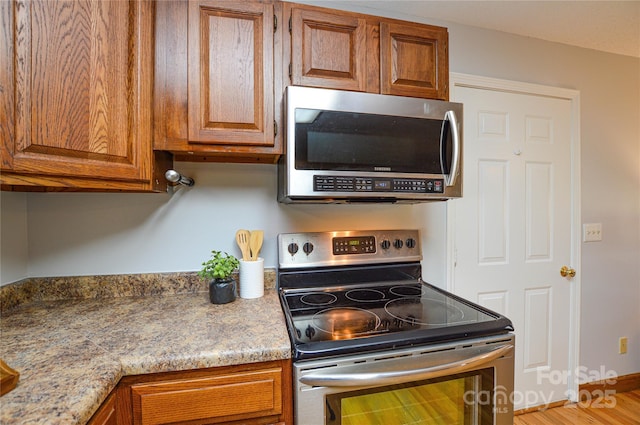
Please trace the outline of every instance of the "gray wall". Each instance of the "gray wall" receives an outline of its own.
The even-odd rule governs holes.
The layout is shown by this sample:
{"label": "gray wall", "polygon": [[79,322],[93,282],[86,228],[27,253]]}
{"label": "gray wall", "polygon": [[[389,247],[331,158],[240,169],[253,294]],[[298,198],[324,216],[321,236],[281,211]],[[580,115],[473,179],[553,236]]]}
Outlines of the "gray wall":
{"label": "gray wall", "polygon": [[[4,284],[28,276],[44,276],[196,270],[212,248],[238,253],[232,239],[237,228],[263,228],[266,232],[264,257],[268,267],[276,266],[275,237],[278,233],[290,231],[383,227],[416,227],[422,230],[425,244],[425,278],[444,287],[444,236],[441,230],[446,216],[445,204],[410,206],[299,206],[279,205],[275,200],[275,167],[266,165],[197,164],[177,164],[178,169],[196,178],[196,186],[172,196],[129,194],[25,194],[4,192],[0,194],[2,242],[0,256],[0,279]],[[640,372],[640,150],[640,59],[610,54],[487,30],[435,21],[421,21],[450,27],[450,71],[575,89],[581,92],[581,183],[582,221],[603,223],[603,242],[582,245],[582,281],[581,365],[590,370],[597,370],[602,366],[621,375]],[[617,355],[618,336],[629,336],[629,354]],[[324,6],[341,7],[340,2],[321,2]],[[399,12],[390,17],[416,20]],[[358,6],[359,11],[376,14],[373,10]]]}

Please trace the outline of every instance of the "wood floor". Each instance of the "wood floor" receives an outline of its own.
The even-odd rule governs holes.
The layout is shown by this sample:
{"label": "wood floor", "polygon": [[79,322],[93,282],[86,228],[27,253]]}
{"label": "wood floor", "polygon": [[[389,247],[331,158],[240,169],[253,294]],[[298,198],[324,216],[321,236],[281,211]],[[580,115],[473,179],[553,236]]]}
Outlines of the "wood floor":
{"label": "wood floor", "polygon": [[632,391],[614,394],[611,398],[596,399],[589,403],[585,402],[561,407],[557,407],[542,411],[534,412],[515,416],[514,425],[547,425],[570,424],[621,425],[640,425],[640,389]]}

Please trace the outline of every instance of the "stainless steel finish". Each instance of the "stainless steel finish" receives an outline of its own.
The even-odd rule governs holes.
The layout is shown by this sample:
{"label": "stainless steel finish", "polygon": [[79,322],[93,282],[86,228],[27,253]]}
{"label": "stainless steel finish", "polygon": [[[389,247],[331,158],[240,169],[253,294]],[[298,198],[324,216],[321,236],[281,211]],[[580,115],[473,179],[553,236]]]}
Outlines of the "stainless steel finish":
{"label": "stainless steel finish", "polygon": [[[463,363],[454,367],[472,371],[494,367],[494,379],[495,425],[511,425],[513,421],[513,406],[509,401],[514,389],[514,354],[515,336],[508,334],[418,347],[414,347],[383,352],[320,360],[294,362],[294,406],[297,425],[325,425],[325,396],[332,394],[383,386],[387,384],[395,384],[430,379],[429,374],[411,376],[412,369],[426,370],[440,364],[454,364],[464,358],[475,359],[475,364],[465,367]],[[396,380],[389,378],[389,382],[377,383],[364,382],[362,378],[369,374],[373,377],[392,373],[404,374]],[[354,386],[344,386],[345,381],[326,382],[325,386],[317,379],[321,376],[325,377],[348,375]],[[445,376],[458,371],[444,371],[436,376]],[[409,370],[402,371],[403,366]],[[485,353],[478,356],[479,351]]]}
{"label": "stainless steel finish", "polygon": [[[462,193],[462,185],[460,176],[462,157],[461,121],[462,117],[462,105],[458,103],[407,97],[314,88],[294,86],[290,86],[286,88],[285,103],[286,118],[285,151],[278,165],[278,201],[288,203],[334,203],[365,202],[385,202],[412,203],[443,200],[460,197]],[[336,171],[320,170],[300,170],[295,168],[295,158],[293,154],[295,147],[294,135],[296,122],[294,108],[354,112],[420,118],[448,118],[452,125],[452,136],[455,135],[454,158],[451,169],[451,174],[445,177],[445,193],[362,192],[314,192],[313,187],[314,176],[336,176]],[[442,178],[444,175],[412,173],[376,172],[374,177],[432,179]],[[338,175],[348,177],[371,177],[372,173],[355,171],[340,171]]]}
{"label": "stainless steel finish", "polygon": [[446,186],[455,186],[456,179],[459,173],[458,169],[460,161],[459,161],[461,153],[461,141],[459,131],[459,125],[454,110],[446,111],[445,117],[445,121],[450,121],[450,126],[452,133],[453,144],[452,163],[450,173],[446,178]]}
{"label": "stainless steel finish", "polygon": [[170,182],[176,184],[188,186],[193,186],[195,183],[193,179],[189,177],[183,176],[175,170],[171,169],[166,171],[165,178]]}
{"label": "stainless steel finish", "polygon": [[511,343],[494,347],[475,347],[466,351],[433,353],[427,360],[430,366],[425,367],[424,359],[414,358],[407,359],[402,358],[384,365],[370,363],[348,367],[338,373],[333,373],[323,370],[316,373],[302,376],[300,382],[307,385],[314,386],[349,387],[364,385],[388,385],[421,380],[425,380],[472,370],[507,354],[512,354],[514,347]]}
{"label": "stainless steel finish", "polygon": [[[278,234],[278,256],[280,269],[303,268],[329,266],[407,262],[418,261],[422,259],[419,230],[377,230],[375,231],[346,231],[299,233]],[[349,237],[367,237],[368,235],[375,238],[376,249],[374,253],[334,255],[332,245],[334,238]],[[402,247],[394,247],[394,241],[402,241]],[[290,247],[298,247],[293,253],[289,251]],[[389,246],[385,249],[382,245],[386,240]],[[415,245],[407,244],[408,240],[414,241]]]}

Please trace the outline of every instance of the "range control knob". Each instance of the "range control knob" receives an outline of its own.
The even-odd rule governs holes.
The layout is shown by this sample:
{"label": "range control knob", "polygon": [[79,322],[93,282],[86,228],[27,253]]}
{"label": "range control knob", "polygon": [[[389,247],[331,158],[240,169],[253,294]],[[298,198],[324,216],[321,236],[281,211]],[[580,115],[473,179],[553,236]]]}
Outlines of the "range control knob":
{"label": "range control knob", "polygon": [[381,244],[382,249],[387,250],[390,248],[390,241],[385,239],[385,240],[382,241]]}
{"label": "range control knob", "polygon": [[307,242],[303,245],[303,252],[308,255],[313,251],[314,247],[313,243]]}
{"label": "range control knob", "polygon": [[413,238],[409,238],[406,240],[406,244],[407,248],[411,249],[415,248],[416,244],[416,242]]}
{"label": "range control knob", "polygon": [[396,249],[400,249],[402,248],[404,244],[402,240],[400,239],[395,239],[393,244]]}
{"label": "range control knob", "polygon": [[293,255],[297,253],[299,248],[297,244],[293,242],[288,245],[287,249],[290,254]]}
{"label": "range control knob", "polygon": [[309,325],[305,330],[305,334],[310,340],[314,336],[316,332],[314,328]]}

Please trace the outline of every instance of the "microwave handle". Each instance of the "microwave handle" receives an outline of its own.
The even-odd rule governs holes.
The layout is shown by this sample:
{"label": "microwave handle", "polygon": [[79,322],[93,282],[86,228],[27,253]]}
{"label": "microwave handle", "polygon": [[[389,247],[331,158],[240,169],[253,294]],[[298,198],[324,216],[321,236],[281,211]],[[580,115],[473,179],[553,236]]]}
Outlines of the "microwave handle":
{"label": "microwave handle", "polygon": [[[496,347],[483,347],[470,357],[466,356],[462,358],[443,362],[434,366],[413,368],[409,367],[396,370],[390,367],[378,366],[385,369],[376,372],[375,368],[369,369],[366,364],[358,365],[360,369],[368,368],[368,370],[360,372],[356,371],[346,371],[341,373],[319,372],[305,374],[298,379],[301,383],[311,386],[338,387],[346,387],[384,385],[425,380],[476,369],[512,352],[514,348],[514,344],[507,344]],[[448,352],[432,354],[432,360],[440,357],[445,358],[452,355]],[[408,364],[406,358],[402,363]]]}
{"label": "microwave handle", "polygon": [[[444,121],[449,121],[452,134],[453,146],[453,150],[452,161],[450,169],[450,173],[446,179],[446,186],[454,186],[458,172],[458,168],[460,163],[460,137],[458,127],[458,122],[454,111],[450,110],[445,113]],[[444,145],[445,141],[441,139],[441,145]]]}

